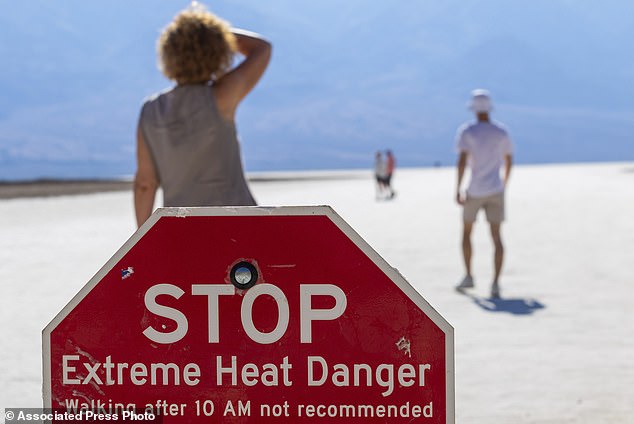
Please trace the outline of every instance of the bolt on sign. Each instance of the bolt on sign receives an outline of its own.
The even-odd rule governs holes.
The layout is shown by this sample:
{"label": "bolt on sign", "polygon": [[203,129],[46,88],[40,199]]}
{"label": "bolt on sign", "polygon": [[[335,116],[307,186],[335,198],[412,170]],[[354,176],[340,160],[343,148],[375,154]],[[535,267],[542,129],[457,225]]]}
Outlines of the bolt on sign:
{"label": "bolt on sign", "polygon": [[294,423],[327,422],[454,423],[453,328],[330,207],[160,208],[119,250],[43,331],[44,406],[72,412],[93,411],[122,416],[124,411],[160,416],[165,423]]}

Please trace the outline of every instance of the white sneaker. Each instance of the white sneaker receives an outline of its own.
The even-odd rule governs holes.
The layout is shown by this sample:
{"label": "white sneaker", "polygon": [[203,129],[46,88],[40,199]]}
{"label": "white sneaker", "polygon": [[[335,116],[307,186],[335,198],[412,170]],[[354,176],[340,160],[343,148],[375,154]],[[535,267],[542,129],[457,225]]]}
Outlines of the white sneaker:
{"label": "white sneaker", "polygon": [[495,299],[499,299],[501,297],[500,295],[500,291],[499,284],[496,282],[495,281],[492,285],[491,290],[491,298]]}
{"label": "white sneaker", "polygon": [[470,276],[465,276],[462,281],[461,283],[456,286],[456,290],[461,290],[474,287],[474,282],[472,277]]}

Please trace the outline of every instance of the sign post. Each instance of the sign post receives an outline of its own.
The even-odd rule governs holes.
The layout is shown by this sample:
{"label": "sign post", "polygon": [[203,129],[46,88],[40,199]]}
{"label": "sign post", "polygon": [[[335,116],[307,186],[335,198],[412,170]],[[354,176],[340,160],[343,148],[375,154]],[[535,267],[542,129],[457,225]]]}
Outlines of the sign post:
{"label": "sign post", "polygon": [[139,414],[158,414],[165,423],[208,423],[327,422],[454,423],[453,328],[330,207],[171,208],[159,209],[70,302],[43,331],[44,407],[74,411],[96,411],[122,417],[127,410]]}

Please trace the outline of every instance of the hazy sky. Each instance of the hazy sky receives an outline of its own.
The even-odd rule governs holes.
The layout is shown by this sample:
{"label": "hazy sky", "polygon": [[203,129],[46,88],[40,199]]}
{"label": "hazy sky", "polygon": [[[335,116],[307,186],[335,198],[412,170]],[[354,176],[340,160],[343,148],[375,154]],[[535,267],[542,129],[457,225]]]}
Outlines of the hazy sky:
{"label": "hazy sky", "polygon": [[[421,0],[369,1],[222,0],[213,2],[211,9],[235,25],[265,34],[274,44],[273,60],[261,83],[240,107],[238,122],[246,170],[370,168],[374,150],[392,148],[402,167],[454,163],[454,131],[464,121],[471,118],[464,106],[473,87],[490,88],[495,104],[494,117],[507,125],[516,144],[516,158],[519,163],[633,160],[634,108],[634,62],[628,52],[633,33],[634,3],[618,1],[566,0],[507,1]],[[0,70],[0,179],[129,175],[134,172],[134,133],[140,105],[145,97],[170,85],[156,69],[155,41],[161,28],[188,2],[142,0],[101,2],[38,0],[12,3],[0,17],[0,48],[5,65]]]}

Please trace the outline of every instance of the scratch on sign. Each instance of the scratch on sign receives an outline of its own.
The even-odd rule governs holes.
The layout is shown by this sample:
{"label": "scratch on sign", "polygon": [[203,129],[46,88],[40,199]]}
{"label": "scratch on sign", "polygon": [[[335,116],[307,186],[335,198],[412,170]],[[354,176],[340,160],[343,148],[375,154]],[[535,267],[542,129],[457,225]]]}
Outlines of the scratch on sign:
{"label": "scratch on sign", "polygon": [[409,340],[407,340],[403,335],[396,343],[397,348],[402,351],[404,352],[404,354],[411,358],[411,349],[410,351],[411,344]]}
{"label": "scratch on sign", "polygon": [[121,270],[121,279],[123,280],[131,276],[134,272],[134,271],[133,267],[129,267],[126,269]]}
{"label": "scratch on sign", "polygon": [[182,218],[186,218],[190,212],[190,209],[188,208],[183,207],[179,207],[176,213],[176,217]]}

